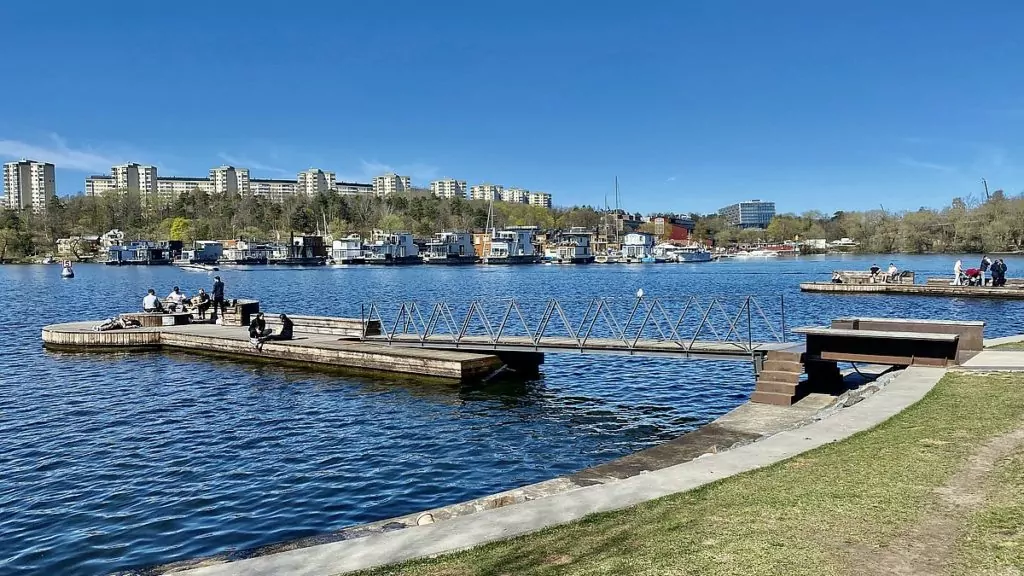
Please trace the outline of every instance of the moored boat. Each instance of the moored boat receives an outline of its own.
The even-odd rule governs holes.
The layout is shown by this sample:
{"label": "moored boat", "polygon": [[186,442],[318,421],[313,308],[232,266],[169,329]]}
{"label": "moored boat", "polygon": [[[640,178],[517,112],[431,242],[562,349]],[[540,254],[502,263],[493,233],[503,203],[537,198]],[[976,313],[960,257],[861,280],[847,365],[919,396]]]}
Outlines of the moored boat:
{"label": "moored boat", "polygon": [[435,234],[426,245],[426,251],[422,256],[424,263],[438,265],[462,265],[475,264],[477,260],[470,234],[462,232],[442,232]]}

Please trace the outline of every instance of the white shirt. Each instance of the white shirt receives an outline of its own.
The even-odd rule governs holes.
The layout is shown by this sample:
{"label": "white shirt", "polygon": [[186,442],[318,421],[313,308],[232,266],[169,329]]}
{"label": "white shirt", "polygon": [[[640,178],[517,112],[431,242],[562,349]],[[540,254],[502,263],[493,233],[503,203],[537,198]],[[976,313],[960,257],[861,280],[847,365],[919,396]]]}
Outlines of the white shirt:
{"label": "white shirt", "polygon": [[158,305],[158,300],[156,296],[152,294],[149,294],[143,298],[143,310],[149,310],[156,309]]}
{"label": "white shirt", "polygon": [[174,303],[179,304],[184,300],[184,295],[179,292],[172,292],[167,296],[167,300]]}
{"label": "white shirt", "polygon": [[891,276],[897,274],[898,270],[894,265],[888,268],[888,274]]}

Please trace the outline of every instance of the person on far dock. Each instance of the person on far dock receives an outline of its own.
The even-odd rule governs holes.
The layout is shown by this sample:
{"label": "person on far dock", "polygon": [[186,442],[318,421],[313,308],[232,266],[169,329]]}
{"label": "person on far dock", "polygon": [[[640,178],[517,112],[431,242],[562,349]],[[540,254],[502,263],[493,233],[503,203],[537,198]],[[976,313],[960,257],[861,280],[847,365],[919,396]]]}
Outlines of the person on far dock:
{"label": "person on far dock", "polygon": [[265,339],[271,335],[274,330],[266,328],[266,323],[262,312],[257,312],[253,317],[248,327],[248,331],[250,342],[255,348],[260,349]]}
{"label": "person on far dock", "polygon": [[870,268],[871,280],[872,283],[876,282],[881,269],[877,264],[873,264]]}
{"label": "person on far dock", "polygon": [[193,299],[193,307],[197,310],[199,319],[206,319],[206,311],[211,307],[211,301],[209,296],[202,287]]}
{"label": "person on far dock", "polygon": [[156,295],[154,289],[150,288],[147,294],[143,299],[143,311],[150,313],[163,313],[164,311],[163,306],[160,300]]}
{"label": "person on far dock", "polygon": [[979,268],[981,275],[981,284],[985,286],[986,280],[986,276],[989,270],[992,265],[992,260],[986,255],[984,255],[980,263]]}
{"label": "person on far dock", "polygon": [[180,288],[178,286],[174,286],[171,292],[166,299],[169,303],[171,312],[184,311],[185,307],[185,301],[186,299],[184,294],[180,292]]}
{"label": "person on far dock", "polygon": [[893,262],[890,262],[887,272],[886,282],[896,282],[899,273],[897,268]]}
{"label": "person on far dock", "polygon": [[224,298],[224,284],[222,281],[220,276],[215,276],[212,291],[214,316],[222,317],[226,310],[226,304]]}
{"label": "person on far dock", "polygon": [[1007,270],[1007,266],[1001,257],[992,264],[992,286],[997,287],[1005,286],[1006,281],[1005,274]]}
{"label": "person on far dock", "polygon": [[279,333],[269,335],[263,338],[263,341],[271,340],[280,341],[291,340],[293,337],[293,329],[294,325],[291,319],[284,314],[280,314],[279,317],[282,327]]}
{"label": "person on far dock", "polygon": [[959,286],[963,284],[963,274],[962,261],[958,259],[954,265],[954,278],[953,285]]}

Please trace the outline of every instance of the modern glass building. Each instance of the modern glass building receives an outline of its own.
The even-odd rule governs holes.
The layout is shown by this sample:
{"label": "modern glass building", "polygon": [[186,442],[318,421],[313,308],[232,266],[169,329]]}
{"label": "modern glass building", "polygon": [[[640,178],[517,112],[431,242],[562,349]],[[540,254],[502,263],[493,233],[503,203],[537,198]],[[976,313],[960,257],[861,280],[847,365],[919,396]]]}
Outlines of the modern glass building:
{"label": "modern glass building", "polygon": [[718,213],[730,224],[742,228],[766,228],[775,215],[775,203],[758,200],[752,200],[730,205],[720,209]]}

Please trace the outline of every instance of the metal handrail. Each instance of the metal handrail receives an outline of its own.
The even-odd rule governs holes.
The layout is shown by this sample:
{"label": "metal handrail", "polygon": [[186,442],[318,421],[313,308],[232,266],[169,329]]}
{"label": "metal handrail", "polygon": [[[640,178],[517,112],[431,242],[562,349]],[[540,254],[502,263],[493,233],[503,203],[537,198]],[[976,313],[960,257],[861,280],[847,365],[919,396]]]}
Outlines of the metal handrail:
{"label": "metal handrail", "polygon": [[[383,305],[376,302],[361,305],[362,340],[427,344],[442,341],[457,347],[461,344],[522,345],[524,340],[536,349],[557,338],[563,347],[568,339],[581,351],[600,339],[620,342],[623,348],[631,351],[655,343],[673,343],[682,351],[690,351],[699,342],[728,343],[751,353],[759,344],[766,342],[785,342],[785,302],[779,297],[777,321],[770,318],[760,300],[754,296],[736,297],[713,296],[680,298],[664,298],[641,295],[629,302],[628,312],[622,319],[622,310],[616,310],[614,304],[624,302],[620,299],[601,297],[575,301],[552,298],[545,300],[539,314],[522,299],[510,298],[485,302],[479,299],[469,300],[464,313],[447,300],[432,302],[428,316],[424,317],[422,305],[415,301],[394,302],[387,308],[396,310],[394,317],[385,319],[381,312]],[[586,304],[578,323],[573,321],[572,304]],[[379,324],[379,335],[368,333],[373,321]],[[734,311],[726,310],[734,304]]]}

